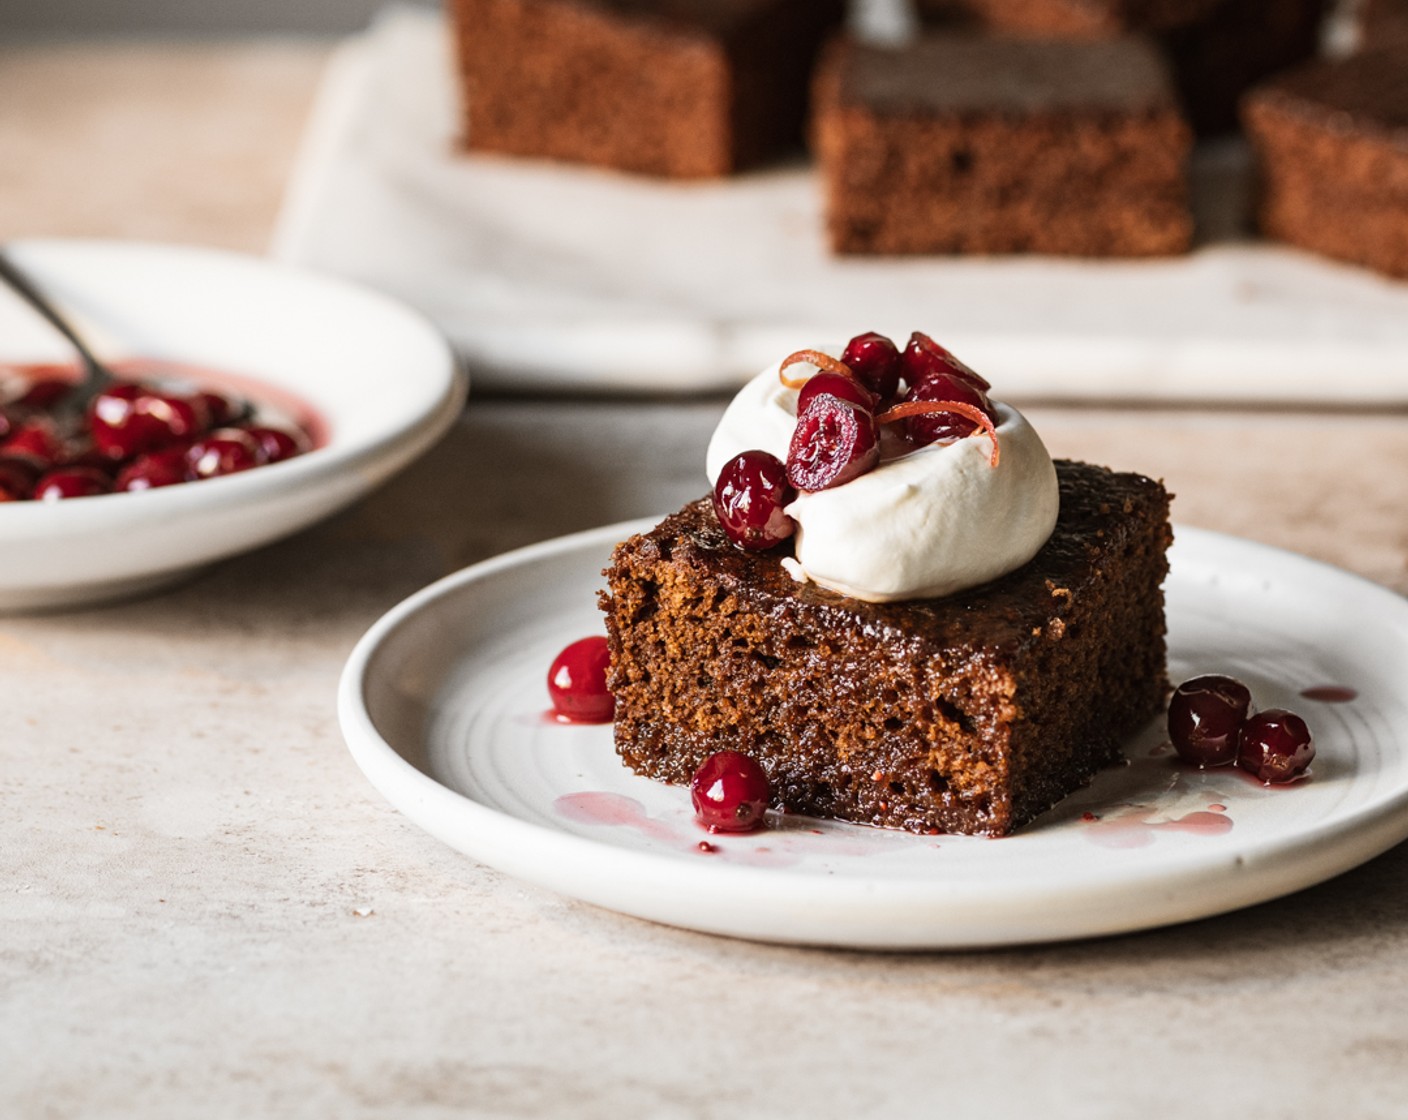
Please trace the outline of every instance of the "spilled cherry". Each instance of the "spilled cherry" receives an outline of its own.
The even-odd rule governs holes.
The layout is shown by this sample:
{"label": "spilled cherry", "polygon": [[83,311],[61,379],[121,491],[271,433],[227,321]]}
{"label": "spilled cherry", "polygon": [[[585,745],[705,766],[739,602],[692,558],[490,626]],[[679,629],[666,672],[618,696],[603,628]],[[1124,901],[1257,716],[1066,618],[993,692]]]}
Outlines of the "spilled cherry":
{"label": "spilled cherry", "polygon": [[711,754],[696,771],[691,784],[691,798],[698,820],[711,832],[743,833],[762,826],[771,794],[770,784],[761,766],[752,757],[737,751],[727,750]]}
{"label": "spilled cherry", "polygon": [[606,639],[601,636],[590,636],[571,643],[560,652],[551,664],[547,678],[547,686],[555,714],[562,722],[583,723],[609,723],[614,716],[614,698],[607,685],[610,656]]}

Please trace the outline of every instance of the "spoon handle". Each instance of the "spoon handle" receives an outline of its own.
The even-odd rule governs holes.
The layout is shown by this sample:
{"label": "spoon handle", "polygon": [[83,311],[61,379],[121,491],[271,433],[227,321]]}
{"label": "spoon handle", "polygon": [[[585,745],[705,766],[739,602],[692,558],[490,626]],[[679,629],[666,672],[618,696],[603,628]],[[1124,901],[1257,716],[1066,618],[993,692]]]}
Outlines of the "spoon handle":
{"label": "spoon handle", "polygon": [[94,355],[84,341],[25,272],[18,268],[5,250],[0,247],[0,278],[19,295],[73,346],[85,366],[86,375],[83,396],[93,396],[100,386],[113,380],[112,374]]}

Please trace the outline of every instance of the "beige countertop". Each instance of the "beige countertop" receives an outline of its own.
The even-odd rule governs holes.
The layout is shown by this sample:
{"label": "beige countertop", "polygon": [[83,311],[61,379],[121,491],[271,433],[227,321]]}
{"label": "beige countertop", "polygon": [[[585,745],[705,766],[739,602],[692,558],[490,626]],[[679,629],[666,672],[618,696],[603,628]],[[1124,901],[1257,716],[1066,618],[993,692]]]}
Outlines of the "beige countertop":
{"label": "beige countertop", "polygon": [[[472,400],[461,423],[425,460],[351,510],[290,540],[231,561],[167,594],[110,608],[0,621],[0,854],[0,1116],[495,1116],[980,1115],[1268,1117],[1405,1116],[1408,1058],[1408,851],[1401,847],[1325,885],[1229,916],[1133,936],[1002,952],[906,956],[792,949],[741,943],[645,924],[527,887],[454,854],[392,811],[351,764],[334,721],[335,680],[354,641],[385,609],[434,578],[508,548],[619,519],[662,512],[701,492],[703,448],[723,403]],[[262,250],[325,50],[320,44],[273,42],[231,46],[137,44],[0,49],[0,235],[131,236]],[[1053,452],[1139,469],[1170,484],[1179,520],[1291,548],[1408,591],[1408,417],[1386,413],[1032,408]]]}

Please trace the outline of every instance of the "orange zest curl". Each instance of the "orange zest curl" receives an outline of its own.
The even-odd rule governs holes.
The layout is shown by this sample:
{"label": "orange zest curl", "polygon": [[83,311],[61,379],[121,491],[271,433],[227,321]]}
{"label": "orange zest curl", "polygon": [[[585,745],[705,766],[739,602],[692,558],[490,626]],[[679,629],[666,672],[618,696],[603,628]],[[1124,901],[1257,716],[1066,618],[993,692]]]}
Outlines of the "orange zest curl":
{"label": "orange zest curl", "polygon": [[807,378],[798,379],[786,377],[786,371],[790,366],[800,363],[808,363],[822,370],[844,376],[855,382],[856,378],[848,366],[836,359],[816,350],[801,350],[790,355],[783,360],[779,368],[779,377],[782,384],[789,389],[800,389],[806,382]]}
{"label": "orange zest curl", "polygon": [[993,421],[981,409],[967,403],[951,401],[910,401],[896,405],[875,417],[877,424],[882,425],[896,422],[914,416],[941,413],[957,414],[976,423],[990,439],[992,446],[990,457],[990,467],[997,468],[1000,457],[1000,446]]}

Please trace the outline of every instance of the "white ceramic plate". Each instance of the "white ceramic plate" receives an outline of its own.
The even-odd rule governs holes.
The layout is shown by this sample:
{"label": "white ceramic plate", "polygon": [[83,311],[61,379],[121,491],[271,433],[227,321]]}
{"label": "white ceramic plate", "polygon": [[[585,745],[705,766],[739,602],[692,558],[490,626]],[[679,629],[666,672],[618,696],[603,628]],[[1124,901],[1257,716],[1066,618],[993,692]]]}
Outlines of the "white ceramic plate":
{"label": "white ceramic plate", "polygon": [[[1408,603],[1375,584],[1288,553],[1202,531],[1179,529],[1167,585],[1172,678],[1223,670],[1247,680],[1260,706],[1290,705],[1309,720],[1319,748],[1311,780],[1270,790],[1230,770],[1199,772],[1175,764],[1157,721],[1127,745],[1131,766],[1113,769],[1009,839],[925,837],[791,817],[753,836],[708,837],[693,820],[687,791],[637,778],[618,764],[608,727],[560,726],[546,718],[545,673],[558,648],[602,627],[594,601],[611,547],[642,524],[612,526],[507,554],[444,579],[392,610],[359,643],[342,677],[339,716],[354,757],[373,784],[417,825],[479,861],[548,888],[629,914],[702,931],[781,942],[904,949],[984,946],[1085,937],[1190,920],[1263,901],[1322,881],[1372,857],[1408,836]],[[1352,687],[1354,700],[1332,703],[1302,697],[1303,688]]]}
{"label": "white ceramic plate", "polygon": [[[132,594],[181,577],[203,564],[273,541],[341,508],[411,461],[443,434],[461,409],[467,388],[447,344],[426,319],[384,296],[306,271],[225,252],[140,244],[74,241],[34,241],[11,244],[11,253],[92,340],[102,357],[164,359],[234,374],[306,403],[327,428],[326,445],[304,456],[244,473],[140,493],[110,495],[56,503],[0,504],[0,611],[69,606]],[[74,355],[14,294],[0,285],[0,362],[68,361]]]}

